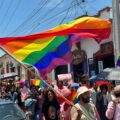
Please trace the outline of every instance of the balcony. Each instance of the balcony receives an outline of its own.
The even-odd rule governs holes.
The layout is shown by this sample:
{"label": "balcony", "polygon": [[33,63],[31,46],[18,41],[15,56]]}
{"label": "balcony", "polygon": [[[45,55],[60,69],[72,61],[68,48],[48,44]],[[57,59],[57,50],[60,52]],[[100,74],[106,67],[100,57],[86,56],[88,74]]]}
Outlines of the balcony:
{"label": "balcony", "polygon": [[0,79],[6,79],[4,78],[14,77],[18,75],[16,72],[11,72],[13,73],[7,73],[0,75]]}

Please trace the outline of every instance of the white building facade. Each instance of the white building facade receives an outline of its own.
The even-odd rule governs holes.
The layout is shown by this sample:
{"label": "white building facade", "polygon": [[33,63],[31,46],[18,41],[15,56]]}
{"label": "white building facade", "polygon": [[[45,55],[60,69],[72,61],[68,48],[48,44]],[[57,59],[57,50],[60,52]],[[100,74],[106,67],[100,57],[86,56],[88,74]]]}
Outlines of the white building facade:
{"label": "white building facade", "polygon": [[[57,75],[59,74],[63,74],[71,72],[72,74],[73,72],[74,81],[79,81],[79,76],[83,75],[83,74],[87,73],[91,76],[92,76],[98,73],[102,70],[106,68],[107,67],[114,67],[114,54],[113,50],[112,35],[111,35],[109,39],[105,40],[98,44],[95,40],[91,38],[91,39],[84,40],[77,44],[73,46],[72,51],[73,51],[74,59],[73,63],[72,63],[68,65],[58,67],[49,74],[49,78],[50,77],[53,79],[57,79]],[[99,11],[95,17],[98,17],[103,19],[110,20],[111,22],[112,16],[112,11],[110,7],[107,7]]]}
{"label": "white building facade", "polygon": [[26,80],[28,78],[27,73],[27,72],[24,67],[23,67],[17,62],[7,54],[6,54],[0,57],[0,80],[4,80],[7,81],[12,80],[16,81],[21,80],[19,79]]}

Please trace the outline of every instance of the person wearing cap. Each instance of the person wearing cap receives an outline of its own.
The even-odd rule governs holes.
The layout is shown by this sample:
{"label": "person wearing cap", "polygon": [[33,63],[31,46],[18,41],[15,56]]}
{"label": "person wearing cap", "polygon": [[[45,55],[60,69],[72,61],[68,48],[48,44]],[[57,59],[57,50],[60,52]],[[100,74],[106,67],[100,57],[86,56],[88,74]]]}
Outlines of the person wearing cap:
{"label": "person wearing cap", "polygon": [[80,87],[79,87],[77,91],[77,97],[79,100],[79,102],[72,107],[71,112],[71,120],[100,120],[99,117],[98,113],[94,104],[90,103],[90,92],[88,88],[84,86]]}
{"label": "person wearing cap", "polygon": [[120,85],[118,85],[113,89],[112,94],[112,101],[109,102],[106,112],[106,117],[110,120],[120,120]]}

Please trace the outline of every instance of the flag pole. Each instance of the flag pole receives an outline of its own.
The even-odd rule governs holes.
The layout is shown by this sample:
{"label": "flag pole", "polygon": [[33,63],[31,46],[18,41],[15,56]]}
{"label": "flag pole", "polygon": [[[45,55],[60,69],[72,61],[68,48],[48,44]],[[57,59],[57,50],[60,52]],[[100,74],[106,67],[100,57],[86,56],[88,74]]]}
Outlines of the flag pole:
{"label": "flag pole", "polygon": [[[13,56],[10,52],[5,49],[0,45],[0,48],[5,52],[12,58],[22,66],[32,74],[34,75],[44,82],[47,86],[53,90],[52,86],[48,84],[45,80],[42,80],[44,79],[37,74],[36,74],[32,71],[30,70],[32,69],[30,69],[20,61]],[[70,101],[67,99],[62,95],[60,94],[62,93],[57,92],[62,96],[60,97],[62,97],[68,102],[70,103]],[[55,90],[55,92],[56,92],[56,91]],[[73,102],[71,102],[71,103],[72,103]]]}
{"label": "flag pole", "polygon": [[[74,107],[78,110],[81,108],[78,108],[78,107],[74,105],[74,103],[69,100],[65,97],[59,92],[54,90],[54,88],[50,85],[41,77],[37,74],[36,74],[26,66],[24,65],[26,64],[24,64],[19,60],[14,57],[10,52],[5,49],[0,45],[0,48],[5,52],[12,58],[22,66],[33,75],[35,75],[37,77],[43,82],[56,93],[58,94],[66,101],[71,105]],[[93,120],[91,119],[81,110],[82,114],[84,114],[89,120]]]}

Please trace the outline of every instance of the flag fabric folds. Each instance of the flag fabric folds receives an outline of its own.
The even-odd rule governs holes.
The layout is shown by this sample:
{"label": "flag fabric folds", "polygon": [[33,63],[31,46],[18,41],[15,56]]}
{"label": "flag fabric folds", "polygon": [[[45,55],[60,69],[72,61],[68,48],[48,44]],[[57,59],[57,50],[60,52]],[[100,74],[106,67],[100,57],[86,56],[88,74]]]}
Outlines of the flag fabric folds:
{"label": "flag fabric folds", "polygon": [[31,81],[31,85],[42,87],[44,87],[42,88],[46,87],[46,84],[41,80],[33,79]]}
{"label": "flag fabric folds", "polygon": [[77,95],[77,91],[72,90],[71,92],[71,96],[70,100],[75,104],[78,102]]}
{"label": "flag fabric folds", "polygon": [[[56,66],[63,65],[67,64],[72,62],[72,58],[71,49],[72,44],[76,43],[75,41],[79,42],[79,41],[84,39],[87,38],[93,38],[98,40],[98,42],[109,37],[111,29],[111,24],[109,21],[100,19],[99,18],[89,17],[83,17],[70,22],[65,24],[60,25],[52,29],[45,32],[42,32],[38,34],[31,35],[18,37],[14,37],[0,38],[0,43],[1,47],[2,47],[11,53],[14,57],[22,62],[26,63],[35,67],[38,69],[42,77],[43,76],[44,76],[53,70]],[[79,37],[80,35],[80,39]]]}
{"label": "flag fabric folds", "polygon": [[119,55],[116,65],[120,67],[120,57]]}

